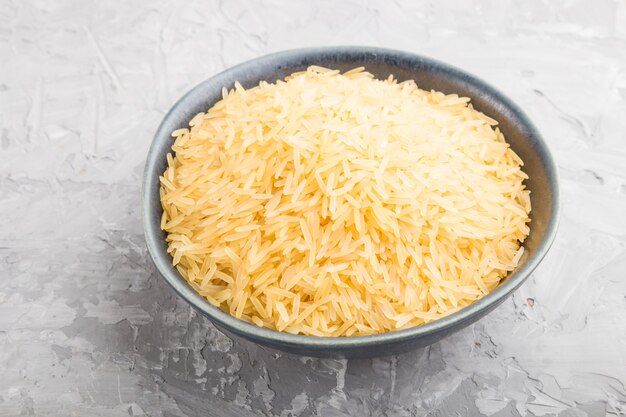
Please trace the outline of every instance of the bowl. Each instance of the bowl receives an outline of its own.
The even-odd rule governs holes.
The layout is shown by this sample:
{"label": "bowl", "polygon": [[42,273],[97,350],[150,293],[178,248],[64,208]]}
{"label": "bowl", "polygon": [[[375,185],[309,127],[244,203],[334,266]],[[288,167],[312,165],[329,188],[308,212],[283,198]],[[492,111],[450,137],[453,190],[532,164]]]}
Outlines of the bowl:
{"label": "bowl", "polygon": [[[272,348],[308,356],[349,358],[383,356],[411,350],[429,345],[469,325],[493,310],[510,296],[530,275],[547,253],[556,233],[559,210],[559,196],[556,166],[539,132],[520,108],[500,92],[480,79],[444,63],[411,53],[370,47],[329,47],[292,50],[271,54],[237,65],[199,84],[180,99],[165,116],[156,133],[147,157],[143,186],[143,220],[148,251],[160,275],[181,297],[223,331]],[[392,73],[399,81],[414,79],[420,88],[458,94],[469,97],[474,107],[499,122],[499,126],[511,147],[525,162],[524,170],[530,177],[525,183],[531,193],[530,234],[524,243],[525,251],[519,266],[506,277],[493,292],[461,310],[439,320],[407,329],[369,336],[339,337],[318,337],[290,334],[255,326],[238,319],[210,304],[191,287],[172,265],[165,239],[165,234],[160,228],[162,209],[159,196],[159,177],[166,169],[166,154],[171,151],[173,140],[169,134],[176,129],[188,126],[188,122],[197,112],[205,111],[221,98],[222,87],[231,88],[236,80],[247,88],[255,86],[262,80],[274,82],[294,72],[306,69],[309,65],[317,65],[345,71],[362,65],[378,78],[385,78]]]}

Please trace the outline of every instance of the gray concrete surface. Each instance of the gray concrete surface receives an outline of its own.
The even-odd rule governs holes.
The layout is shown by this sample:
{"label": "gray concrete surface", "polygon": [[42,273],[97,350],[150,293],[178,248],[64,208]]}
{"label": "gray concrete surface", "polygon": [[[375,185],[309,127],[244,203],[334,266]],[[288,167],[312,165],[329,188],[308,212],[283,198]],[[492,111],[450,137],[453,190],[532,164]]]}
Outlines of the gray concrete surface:
{"label": "gray concrete surface", "polygon": [[[0,10],[0,416],[361,416],[597,416],[626,414],[626,66],[626,2],[613,0],[521,1],[263,1],[2,1]],[[506,92],[526,110],[544,134],[558,162],[562,179],[564,209],[559,237],[543,265],[510,301],[475,325],[427,349],[399,356],[369,360],[323,360],[291,356],[225,337],[180,300],[157,277],[148,260],[142,237],[139,190],[143,161],[155,128],[166,110],[187,89],[224,68],[268,52],[299,46],[357,44],[392,47],[428,55],[471,71]]]}

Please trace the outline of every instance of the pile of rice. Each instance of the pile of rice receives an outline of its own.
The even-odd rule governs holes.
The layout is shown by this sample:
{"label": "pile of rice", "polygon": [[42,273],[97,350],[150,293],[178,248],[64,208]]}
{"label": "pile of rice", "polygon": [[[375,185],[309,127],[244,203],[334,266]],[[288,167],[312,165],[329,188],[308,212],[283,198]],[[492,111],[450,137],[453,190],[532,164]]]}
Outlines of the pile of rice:
{"label": "pile of rice", "polygon": [[194,117],[186,128],[173,131],[175,156],[167,155],[168,167],[161,178],[162,223],[175,267],[194,288],[212,304],[247,322],[285,332],[318,336],[345,336],[375,334],[419,325],[455,312],[489,293],[516,266],[523,252],[521,244],[529,233],[530,198],[522,181],[528,177],[520,168],[524,163],[509,147],[493,120],[472,108],[468,98],[419,89],[413,81],[379,80],[360,68],[344,73],[315,66],[272,84],[265,82],[246,91],[239,83],[209,110]]}

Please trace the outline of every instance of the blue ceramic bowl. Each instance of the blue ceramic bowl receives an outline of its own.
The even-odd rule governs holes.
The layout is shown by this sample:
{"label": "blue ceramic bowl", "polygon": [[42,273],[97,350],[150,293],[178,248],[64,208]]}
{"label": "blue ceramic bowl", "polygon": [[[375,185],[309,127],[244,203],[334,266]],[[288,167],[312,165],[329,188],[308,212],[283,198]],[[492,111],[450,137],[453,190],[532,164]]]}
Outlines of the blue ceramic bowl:
{"label": "blue ceramic bowl", "polygon": [[[287,51],[264,56],[233,67],[199,84],[180,99],[165,116],[157,131],[147,157],[143,187],[143,218],[147,247],[157,269],[168,284],[184,299],[213,322],[221,330],[269,347],[305,355],[324,357],[369,357],[393,354],[429,345],[452,333],[469,325],[493,310],[526,280],[545,255],[555,237],[559,210],[559,195],[556,168],[549,151],[536,128],[518,106],[494,88],[472,75],[443,63],[421,56],[405,52],[367,47],[331,47]],[[436,321],[412,328],[369,336],[325,338],[290,334],[258,327],[235,318],[210,304],[193,290],[172,265],[167,249],[164,232],[159,228],[162,209],[159,197],[159,177],[166,169],[166,154],[171,151],[172,139],[170,135],[173,130],[187,126],[190,119],[199,112],[205,111],[221,98],[221,87],[231,87],[236,80],[247,88],[255,86],[262,80],[274,82],[294,72],[306,69],[309,65],[317,65],[345,71],[362,65],[380,79],[392,74],[399,80],[414,79],[420,87],[470,97],[475,108],[496,120],[512,148],[525,162],[524,170],[531,178],[525,182],[531,191],[532,209],[530,234],[524,244],[525,254],[519,267],[503,280],[497,289],[480,300],[456,313]]]}

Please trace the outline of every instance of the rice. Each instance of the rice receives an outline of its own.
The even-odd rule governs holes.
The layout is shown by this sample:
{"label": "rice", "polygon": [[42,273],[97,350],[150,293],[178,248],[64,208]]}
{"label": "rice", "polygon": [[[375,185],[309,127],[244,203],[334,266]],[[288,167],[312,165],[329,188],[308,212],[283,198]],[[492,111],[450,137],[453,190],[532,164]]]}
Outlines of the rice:
{"label": "rice", "polygon": [[345,336],[375,334],[423,324],[459,310],[493,290],[507,273],[515,269],[523,254],[522,243],[529,233],[530,198],[523,182],[528,176],[521,170],[522,160],[511,150],[495,121],[474,109],[467,98],[419,89],[414,81],[378,80],[359,67],[344,74],[316,66],[272,84],[265,82],[246,90],[237,82],[211,109],[192,118],[188,127],[174,131],[173,155],[167,157],[168,166],[161,178],[162,228],[167,234],[168,251],[179,273],[208,301],[236,317],[256,325],[291,333],[318,336]]}

